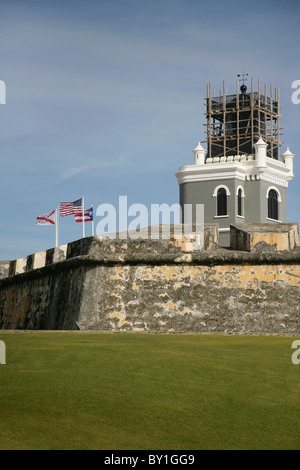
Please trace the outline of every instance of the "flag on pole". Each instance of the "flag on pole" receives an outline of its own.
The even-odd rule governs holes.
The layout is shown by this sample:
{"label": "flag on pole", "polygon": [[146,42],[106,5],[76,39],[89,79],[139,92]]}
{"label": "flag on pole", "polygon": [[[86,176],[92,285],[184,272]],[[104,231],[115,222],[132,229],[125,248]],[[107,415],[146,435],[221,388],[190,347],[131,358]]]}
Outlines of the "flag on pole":
{"label": "flag on pole", "polygon": [[55,225],[55,210],[52,211],[46,214],[40,215],[37,218],[35,226],[36,225]]}
{"label": "flag on pole", "polygon": [[55,246],[58,247],[58,216],[57,209],[54,209],[54,210],[46,214],[41,215],[37,217],[36,224],[34,225],[55,225]]}
{"label": "flag on pole", "polygon": [[60,214],[61,216],[65,216],[69,215],[82,213],[82,198],[79,199],[73,202],[61,202],[60,207]]}
{"label": "flag on pole", "polygon": [[[84,222],[85,222],[93,221],[93,205],[91,208],[84,211]],[[83,222],[82,211],[81,213],[77,212],[79,213],[74,213],[75,217],[75,221],[78,222]]]}

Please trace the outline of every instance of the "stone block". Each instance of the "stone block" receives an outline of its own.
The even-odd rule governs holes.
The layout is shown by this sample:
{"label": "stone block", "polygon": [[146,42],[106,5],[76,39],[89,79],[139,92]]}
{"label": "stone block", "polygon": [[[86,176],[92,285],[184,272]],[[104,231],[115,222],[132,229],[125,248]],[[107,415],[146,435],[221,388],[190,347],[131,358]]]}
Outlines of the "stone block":
{"label": "stone block", "polygon": [[21,259],[17,259],[10,262],[9,272],[9,276],[13,276],[13,275],[22,273],[26,271],[27,262],[27,258],[19,258]]}
{"label": "stone block", "polygon": [[46,251],[41,251],[43,252],[38,252],[30,255],[27,257],[26,270],[27,271],[40,268],[45,266],[46,262]]}
{"label": "stone block", "polygon": [[4,278],[9,276],[10,262],[11,261],[0,261],[0,279]]}
{"label": "stone block", "polygon": [[268,224],[248,224],[230,225],[230,245],[231,249],[245,251],[261,250],[262,251],[290,251],[296,249],[299,245],[299,228],[297,223],[272,223]]}
{"label": "stone block", "polygon": [[59,247],[52,248],[46,251],[46,260],[45,265],[49,265],[57,262],[62,261],[66,259],[67,245],[68,244],[66,244]]}

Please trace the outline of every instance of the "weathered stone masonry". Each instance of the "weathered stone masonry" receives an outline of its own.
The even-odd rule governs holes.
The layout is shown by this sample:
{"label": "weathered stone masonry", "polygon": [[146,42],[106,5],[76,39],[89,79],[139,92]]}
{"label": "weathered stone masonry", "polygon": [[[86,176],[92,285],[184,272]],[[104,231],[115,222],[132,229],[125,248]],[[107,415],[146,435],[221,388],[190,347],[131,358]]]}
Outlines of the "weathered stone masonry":
{"label": "weathered stone masonry", "polygon": [[[91,237],[68,244],[66,258],[59,261],[58,250],[51,250],[56,261],[51,263],[48,251],[45,257],[48,261],[45,266],[0,279],[0,329],[74,329],[118,332],[181,333],[275,334],[300,335],[299,287],[300,283],[300,252],[297,248],[290,251],[262,250],[258,248],[248,252],[220,249],[215,246],[213,235],[205,245],[204,249],[198,250],[193,238],[181,239],[174,237],[169,240],[113,240]],[[31,258],[29,267],[34,264]]]}

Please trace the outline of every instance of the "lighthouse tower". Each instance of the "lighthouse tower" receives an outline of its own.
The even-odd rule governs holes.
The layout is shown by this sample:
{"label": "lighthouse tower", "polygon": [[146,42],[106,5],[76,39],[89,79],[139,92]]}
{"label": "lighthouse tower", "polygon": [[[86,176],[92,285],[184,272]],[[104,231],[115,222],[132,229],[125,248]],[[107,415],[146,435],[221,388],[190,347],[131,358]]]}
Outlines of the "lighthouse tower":
{"label": "lighthouse tower", "polygon": [[176,175],[179,186],[183,222],[192,223],[195,211],[191,211],[192,220],[187,220],[190,212],[184,213],[184,204],[204,204],[204,224],[219,223],[220,245],[225,247],[230,245],[230,224],[245,223],[275,223],[286,222],[286,189],[293,176],[293,161],[294,155],[288,148],[280,157],[281,135],[280,120],[279,91],[277,87],[272,95],[272,85],[267,95],[267,85],[262,92],[259,79],[257,91],[253,91],[253,79],[251,79],[251,91],[248,90],[243,76],[243,83],[239,90],[239,80],[236,81],[236,94],[225,95],[225,85],[223,81],[223,91],[217,97],[210,83],[207,87],[207,96],[205,101],[206,113],[206,140],[199,142],[194,151],[194,163],[180,167]]}

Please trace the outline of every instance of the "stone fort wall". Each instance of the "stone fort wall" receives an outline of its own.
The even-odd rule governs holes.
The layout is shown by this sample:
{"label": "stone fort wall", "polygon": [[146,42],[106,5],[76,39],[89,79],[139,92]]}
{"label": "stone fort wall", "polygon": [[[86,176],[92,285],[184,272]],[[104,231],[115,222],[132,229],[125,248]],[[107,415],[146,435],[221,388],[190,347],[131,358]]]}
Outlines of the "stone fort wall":
{"label": "stone fort wall", "polygon": [[300,259],[298,227],[294,224],[277,224],[277,228],[256,226],[231,227],[231,250],[218,248],[218,226],[205,226],[204,245],[199,247],[199,235],[176,236],[171,235],[170,239],[115,239],[92,237],[79,240],[62,247],[31,255],[25,259],[0,263],[0,329],[93,330],[108,332],[179,333],[260,334],[300,335]]}

